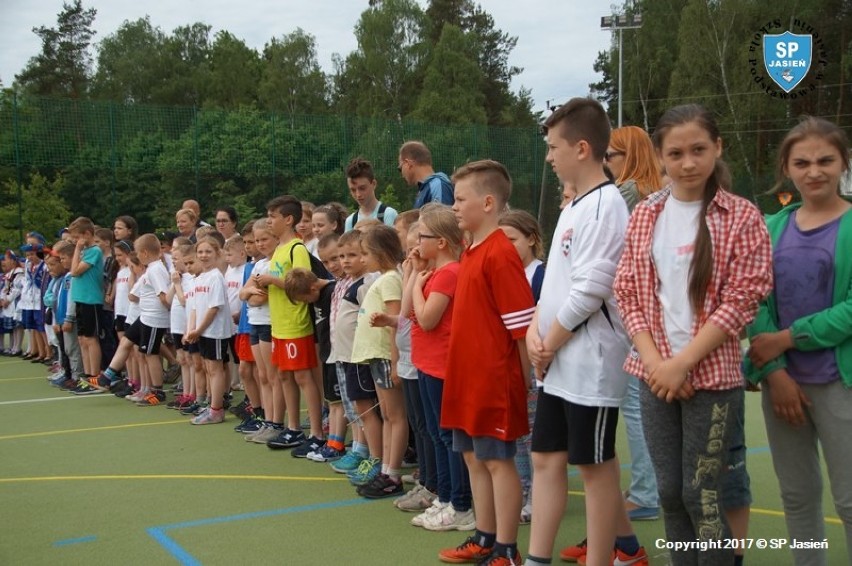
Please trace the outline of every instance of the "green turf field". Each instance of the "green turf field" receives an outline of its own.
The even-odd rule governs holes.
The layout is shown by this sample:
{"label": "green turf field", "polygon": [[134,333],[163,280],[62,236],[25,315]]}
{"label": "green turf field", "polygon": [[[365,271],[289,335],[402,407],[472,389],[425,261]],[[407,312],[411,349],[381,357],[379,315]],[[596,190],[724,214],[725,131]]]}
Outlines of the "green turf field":
{"label": "green turf field", "polygon": [[[371,501],[358,498],[343,476],[334,473],[325,465],[302,460],[245,441],[233,430],[234,416],[221,425],[195,427],[178,413],[161,407],[141,408],[109,395],[75,397],[48,386],[44,367],[9,358],[0,359],[0,565],[227,564],[286,565],[307,564],[438,564],[437,550],[463,541],[466,533],[432,533],[407,524],[412,515],[395,510],[389,500]],[[747,434],[754,503],[749,537],[766,539],[786,537],[776,481],[771,466],[757,394],[747,395]],[[573,470],[568,507],[556,548],[582,540],[584,529],[582,487]],[[827,531],[831,564],[846,563],[843,530],[826,493]],[[635,524],[637,532],[655,564],[667,564],[666,552],[655,548],[655,540],[663,536],[662,520]],[[746,564],[791,564],[788,550],[752,550],[746,553]],[[530,527],[520,527],[520,549],[525,553]],[[620,453],[627,455],[621,430]]]}

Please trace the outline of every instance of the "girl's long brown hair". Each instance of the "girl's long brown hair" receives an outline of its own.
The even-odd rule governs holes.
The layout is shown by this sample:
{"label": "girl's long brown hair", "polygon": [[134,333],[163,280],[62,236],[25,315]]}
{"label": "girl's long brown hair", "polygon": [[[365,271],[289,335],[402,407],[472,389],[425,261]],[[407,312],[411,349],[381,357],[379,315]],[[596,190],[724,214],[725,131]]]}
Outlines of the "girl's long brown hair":
{"label": "girl's long brown hair", "polygon": [[[690,303],[697,317],[702,313],[707,291],[713,272],[713,245],[706,218],[708,207],[720,189],[725,190],[721,185],[726,165],[718,158],[715,168],[706,181],[702,201],[702,206],[697,234],[694,244],[694,253],[690,268],[690,275],[688,293]],[[693,122],[706,131],[712,142],[716,143],[720,138],[720,131],[713,115],[705,107],[695,104],[676,106],[665,112],[658,122],[652,138],[655,147],[661,152],[664,138],[673,127]]]}

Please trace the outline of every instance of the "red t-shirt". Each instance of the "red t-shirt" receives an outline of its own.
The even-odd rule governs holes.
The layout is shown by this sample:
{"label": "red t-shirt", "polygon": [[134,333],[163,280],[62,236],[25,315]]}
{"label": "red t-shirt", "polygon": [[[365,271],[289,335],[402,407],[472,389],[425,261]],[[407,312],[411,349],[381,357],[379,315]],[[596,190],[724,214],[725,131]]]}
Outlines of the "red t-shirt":
{"label": "red t-shirt", "polygon": [[441,422],[441,427],[464,430],[469,436],[487,436],[510,442],[528,433],[527,390],[516,341],[524,338],[535,309],[531,290],[518,254],[509,240],[501,230],[496,230],[477,246],[464,252],[461,261],[456,291],[446,376],[444,383]]}
{"label": "red t-shirt", "polygon": [[429,295],[434,292],[447,296],[450,300],[437,326],[429,331],[424,331],[417,322],[416,318],[412,317],[411,339],[412,343],[412,362],[417,369],[436,378],[444,379],[446,375],[446,370],[449,347],[449,342],[453,316],[454,301],[460,264],[456,262],[452,262],[435,271],[424,287],[424,297],[428,300]]}

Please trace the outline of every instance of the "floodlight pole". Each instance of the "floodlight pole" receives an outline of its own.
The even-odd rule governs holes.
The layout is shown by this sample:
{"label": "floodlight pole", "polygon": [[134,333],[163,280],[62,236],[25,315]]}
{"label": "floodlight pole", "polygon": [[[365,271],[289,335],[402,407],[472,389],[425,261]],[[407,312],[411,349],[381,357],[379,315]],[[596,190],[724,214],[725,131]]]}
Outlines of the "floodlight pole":
{"label": "floodlight pole", "polygon": [[601,17],[601,30],[618,31],[618,116],[617,127],[621,127],[623,120],[623,46],[623,30],[628,29],[639,29],[642,25],[642,17],[641,13],[627,15],[621,14]]}

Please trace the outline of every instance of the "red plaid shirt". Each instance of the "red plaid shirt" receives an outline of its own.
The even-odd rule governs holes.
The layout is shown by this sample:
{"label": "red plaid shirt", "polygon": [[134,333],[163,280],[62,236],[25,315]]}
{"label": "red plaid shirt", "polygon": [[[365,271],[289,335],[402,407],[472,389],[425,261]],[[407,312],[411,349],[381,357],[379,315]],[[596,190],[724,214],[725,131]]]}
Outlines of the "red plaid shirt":
{"label": "red plaid shirt", "polygon": [[[751,202],[720,189],[707,209],[706,219],[713,246],[713,270],[702,312],[696,317],[691,332],[693,337],[705,323],[710,322],[728,333],[729,339],[703,359],[690,373],[688,378],[695,389],[722,390],[738,387],[743,383],[739,337],[741,330],[754,319],[760,301],[768,295],[773,286],[770,238],[760,212]],[[643,331],[649,331],[664,360],[673,356],[665,331],[662,310],[657,291],[659,282],[652,256],[652,243],[655,224],[671,191],[667,188],[654,194],[636,206],[628,226],[624,251],[619,263],[614,284],[614,291],[626,330],[631,337]],[[623,366],[627,372],[643,379],[647,379],[646,370],[634,347]]]}

